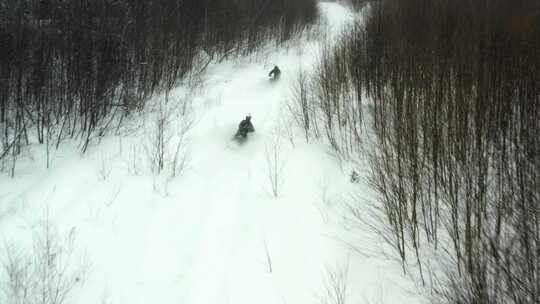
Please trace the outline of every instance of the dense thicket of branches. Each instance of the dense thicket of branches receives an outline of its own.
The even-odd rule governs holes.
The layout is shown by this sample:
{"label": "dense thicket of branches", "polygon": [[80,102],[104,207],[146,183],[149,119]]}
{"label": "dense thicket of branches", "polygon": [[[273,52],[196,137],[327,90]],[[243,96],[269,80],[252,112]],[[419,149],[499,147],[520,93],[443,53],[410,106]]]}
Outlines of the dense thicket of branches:
{"label": "dense thicket of branches", "polygon": [[362,8],[366,5],[371,2],[378,1],[376,0],[341,0],[339,1],[346,5],[353,8],[353,9],[358,10]]}
{"label": "dense thicket of branches", "polygon": [[[327,98],[326,106],[321,107],[320,101],[313,104],[328,111],[318,111],[324,116],[333,118],[335,123],[326,127],[334,130],[332,134],[347,133],[351,126],[347,121],[335,120],[348,108],[361,109],[361,96],[369,96],[370,120],[374,134],[374,144],[369,147],[372,185],[378,194],[380,214],[387,224],[380,232],[393,246],[403,260],[405,269],[411,264],[419,270],[424,283],[432,288],[435,302],[460,303],[540,303],[540,2],[533,0],[499,0],[481,1],[459,0],[382,0],[371,4],[367,16],[323,62],[319,70],[316,90],[350,98]],[[342,147],[348,142],[337,140]]]}
{"label": "dense thicket of branches", "polygon": [[141,107],[146,99],[157,90],[167,90],[193,68],[195,58],[202,52],[209,58],[251,52],[266,39],[286,40],[300,28],[310,24],[318,16],[315,0],[138,0],[0,0],[0,160],[8,155],[16,156],[24,145],[34,141],[57,145],[66,137],[81,137],[83,152],[92,136],[102,134],[113,113],[122,115],[135,108]]}

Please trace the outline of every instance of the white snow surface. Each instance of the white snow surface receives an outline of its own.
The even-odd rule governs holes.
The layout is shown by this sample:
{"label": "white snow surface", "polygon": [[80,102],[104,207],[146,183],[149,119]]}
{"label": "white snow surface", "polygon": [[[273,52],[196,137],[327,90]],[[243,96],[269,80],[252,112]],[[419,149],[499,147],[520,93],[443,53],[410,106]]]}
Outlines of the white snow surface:
{"label": "white snow surface", "polygon": [[[293,47],[273,51],[260,58],[249,58],[211,64],[203,76],[204,84],[191,94],[193,105],[191,116],[195,122],[189,134],[189,167],[182,174],[171,179],[152,175],[145,166],[144,148],[145,126],[120,136],[110,135],[81,155],[75,143],[63,145],[54,153],[50,169],[45,169],[42,147],[32,147],[33,158],[27,157],[19,162],[15,178],[11,179],[5,174],[0,176],[0,237],[6,242],[30,243],[38,222],[46,213],[61,235],[76,234],[77,257],[85,257],[91,264],[82,286],[73,291],[66,303],[118,303],[247,304],[324,303],[325,284],[328,280],[327,270],[348,266],[347,303],[420,303],[411,293],[399,265],[380,256],[364,256],[351,249],[351,242],[374,251],[382,246],[380,240],[356,235],[352,240],[342,220],[347,210],[342,206],[352,193],[369,196],[366,185],[352,184],[349,179],[350,165],[340,163],[332,156],[331,149],[324,141],[306,143],[299,130],[293,131],[294,147],[287,137],[281,137],[287,101],[292,97],[294,81],[301,70],[312,71],[320,42],[304,38]],[[280,156],[283,161],[283,184],[276,199],[272,196],[267,178],[266,150],[271,150],[276,141],[280,142]],[[333,36],[353,18],[352,13],[338,3],[320,3],[328,32]],[[249,112],[256,130],[243,146],[230,141],[239,122]],[[282,69],[282,79],[276,83],[270,83],[266,75],[275,63]],[[185,97],[188,88],[180,86],[169,95],[169,103],[175,104]],[[148,125],[149,113],[132,118],[130,123]],[[111,172],[105,179],[99,172],[104,170]],[[140,173],[133,173],[132,166],[140,166]],[[172,125],[183,119],[174,115]]]}

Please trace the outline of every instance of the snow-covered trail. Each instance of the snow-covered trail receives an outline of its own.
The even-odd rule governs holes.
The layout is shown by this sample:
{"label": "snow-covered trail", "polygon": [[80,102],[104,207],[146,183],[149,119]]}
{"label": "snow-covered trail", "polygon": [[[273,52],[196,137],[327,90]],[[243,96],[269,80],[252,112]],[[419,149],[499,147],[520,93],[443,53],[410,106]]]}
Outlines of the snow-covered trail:
{"label": "snow-covered trail", "polygon": [[[143,162],[143,157],[134,158],[144,137],[143,131],[123,138],[109,136],[82,157],[68,147],[56,153],[50,170],[31,168],[42,161],[29,160],[14,180],[0,177],[0,237],[7,239],[28,239],[36,227],[32,223],[43,217],[45,208],[61,234],[76,231],[79,246],[91,262],[91,269],[83,287],[72,296],[74,303],[180,303],[184,304],[317,303],[325,292],[323,285],[326,266],[346,263],[351,253],[339,240],[340,224],[328,221],[328,215],[341,199],[357,187],[349,182],[348,172],[342,170],[323,143],[306,144],[299,134],[294,149],[285,139],[276,135],[283,126],[281,118],[287,99],[291,97],[294,81],[301,69],[309,71],[315,63],[319,42],[311,40],[303,40],[290,49],[271,52],[259,60],[249,59],[210,65],[204,76],[205,86],[193,98],[195,123],[190,135],[190,167],[184,174],[165,184],[143,170],[135,175],[132,167]],[[351,259],[350,297],[358,303],[415,303],[390,281],[398,280],[399,268],[371,260]],[[267,178],[266,151],[277,139],[281,140],[281,155],[284,162],[284,182],[277,199],[271,195]],[[352,20],[352,12],[336,3],[320,3],[328,34],[338,35],[340,27]],[[238,125],[250,113],[256,130],[241,147],[230,140]],[[271,84],[266,76],[275,63],[282,69],[282,79]],[[170,103],[182,99],[187,88],[179,87],[170,94]],[[104,166],[111,174],[103,179]]]}
{"label": "snow-covered trail", "polygon": [[[205,151],[197,157],[198,163],[194,166],[195,184],[204,184],[200,194],[192,204],[205,206],[200,217],[199,230],[194,236],[196,244],[190,269],[184,275],[182,289],[187,291],[182,303],[245,303],[255,301],[265,303],[282,303],[284,297],[272,276],[278,266],[269,264],[278,262],[269,250],[287,250],[303,255],[312,254],[310,245],[304,248],[288,247],[286,233],[293,233],[298,230],[295,226],[287,228],[293,231],[280,234],[279,239],[271,239],[266,230],[275,231],[285,216],[275,217],[267,209],[274,209],[272,205],[294,204],[290,199],[276,200],[271,198],[266,177],[266,150],[273,142],[280,112],[290,92],[290,87],[300,60],[294,52],[288,52],[269,59],[282,67],[284,76],[278,83],[271,83],[266,76],[268,68],[272,65],[248,64],[225,68],[221,66],[218,71],[210,71],[210,82],[216,85],[205,93],[212,106],[205,109],[195,133],[194,143],[196,151]],[[230,141],[239,121],[250,113],[257,132],[251,134],[247,143],[240,145]],[[303,302],[311,300],[312,295],[310,289],[306,287]],[[302,268],[302,263],[295,263],[298,271]],[[315,231],[309,231],[308,239],[319,227],[314,227]],[[264,227],[269,223],[273,227]]]}
{"label": "snow-covered trail", "polygon": [[[298,71],[314,65],[317,44],[311,41],[311,45],[299,45],[294,49],[270,55],[264,65],[259,62],[216,67],[208,72],[208,82],[213,84],[204,94],[206,107],[194,132],[195,150],[201,151],[194,166],[194,184],[204,185],[197,196],[190,196],[190,204],[204,206],[199,218],[198,230],[191,236],[196,239],[189,270],[183,274],[182,290],[186,290],[182,303],[198,304],[211,303],[246,303],[256,301],[260,303],[307,302],[313,301],[313,290],[319,286],[322,267],[335,247],[322,233],[322,221],[313,202],[312,184],[315,180],[306,177],[318,170],[303,170],[302,179],[294,178],[286,181],[295,186],[286,189],[279,199],[271,198],[266,172],[266,152],[275,141],[285,103],[292,93],[292,86]],[[348,11],[335,3],[326,3],[321,6],[332,32],[351,18]],[[230,140],[240,120],[247,114],[251,114],[256,130],[245,144],[240,146]],[[274,63],[282,68],[283,76],[278,83],[271,83],[266,75]],[[281,290],[280,284],[297,271],[301,275],[289,291]],[[294,157],[286,155],[292,162]],[[322,177],[325,172],[318,172]]]}

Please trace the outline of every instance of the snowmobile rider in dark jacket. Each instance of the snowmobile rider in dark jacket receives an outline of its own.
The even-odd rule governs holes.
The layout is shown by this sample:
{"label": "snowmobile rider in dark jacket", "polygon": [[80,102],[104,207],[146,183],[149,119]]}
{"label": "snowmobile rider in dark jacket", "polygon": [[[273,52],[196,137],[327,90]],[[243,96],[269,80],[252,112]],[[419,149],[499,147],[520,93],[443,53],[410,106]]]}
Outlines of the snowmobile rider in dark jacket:
{"label": "snowmobile rider in dark jacket", "polygon": [[237,134],[237,138],[238,137],[245,139],[247,137],[247,133],[250,132],[254,132],[255,130],[253,125],[251,122],[251,116],[247,115],[245,119],[240,122]]}
{"label": "snowmobile rider in dark jacket", "polygon": [[278,66],[276,64],[273,69],[270,72],[268,76],[270,77],[274,77],[271,79],[275,80],[278,80],[280,77],[281,72]]}

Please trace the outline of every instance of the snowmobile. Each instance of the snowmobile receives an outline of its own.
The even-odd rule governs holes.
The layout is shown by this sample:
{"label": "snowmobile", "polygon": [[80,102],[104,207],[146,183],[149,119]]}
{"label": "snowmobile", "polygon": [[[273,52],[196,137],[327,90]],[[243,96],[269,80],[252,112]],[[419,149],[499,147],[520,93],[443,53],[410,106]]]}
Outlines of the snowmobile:
{"label": "snowmobile", "polygon": [[275,81],[279,80],[281,73],[281,72],[278,66],[276,64],[273,69],[272,69],[268,75],[271,81]]}
{"label": "snowmobile", "polygon": [[251,116],[247,115],[245,119],[240,122],[238,129],[236,133],[233,138],[235,140],[241,143],[246,141],[248,133],[254,132],[255,130],[252,123],[251,122]]}

